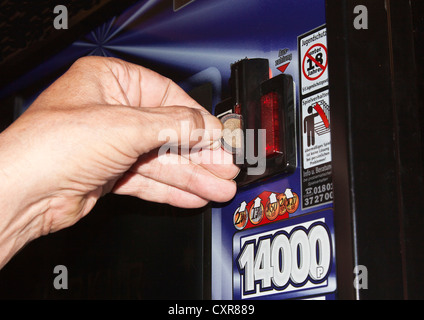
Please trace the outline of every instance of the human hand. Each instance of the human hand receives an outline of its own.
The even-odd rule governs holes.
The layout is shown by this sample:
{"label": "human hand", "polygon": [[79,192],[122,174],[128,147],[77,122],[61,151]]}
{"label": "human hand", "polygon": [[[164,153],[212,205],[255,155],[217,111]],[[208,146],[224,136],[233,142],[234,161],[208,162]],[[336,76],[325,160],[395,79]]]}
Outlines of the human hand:
{"label": "human hand", "polygon": [[[107,192],[136,196],[143,199],[188,208],[205,206],[209,201],[224,202],[230,200],[236,192],[236,184],[232,180],[240,170],[232,163],[232,156],[221,149],[207,149],[213,142],[219,140],[222,127],[219,120],[209,114],[173,82],[148,69],[113,58],[86,57],[79,60],[61,77],[42,93],[24,114],[0,135],[0,178],[3,182],[0,191],[5,198],[0,203],[2,217],[0,223],[0,253],[0,268],[22,245],[35,238],[68,227],[90,212],[98,199]],[[173,162],[167,165],[157,150],[166,142],[159,139],[162,129],[169,129],[176,133],[169,141],[169,145],[180,146],[185,143],[183,130],[187,130],[188,134],[202,129],[201,141],[192,139],[183,147],[203,146],[207,147],[191,153],[188,161],[185,155],[172,154]]]}

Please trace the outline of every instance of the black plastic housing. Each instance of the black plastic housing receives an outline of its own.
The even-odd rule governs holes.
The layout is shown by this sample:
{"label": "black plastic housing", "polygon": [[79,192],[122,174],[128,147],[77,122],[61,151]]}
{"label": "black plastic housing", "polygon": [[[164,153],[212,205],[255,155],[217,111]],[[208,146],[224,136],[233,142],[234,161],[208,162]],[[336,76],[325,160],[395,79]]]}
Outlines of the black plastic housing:
{"label": "black plastic housing", "polygon": [[[235,163],[240,167],[241,171],[236,179],[237,184],[241,186],[282,173],[292,173],[296,167],[296,128],[293,78],[289,75],[282,74],[270,79],[269,63],[267,59],[245,59],[234,63],[231,67],[231,75],[230,82],[231,96],[215,106],[215,115],[219,118],[229,113],[238,113],[242,115],[242,127],[244,135],[244,151],[241,155],[234,155]],[[278,108],[280,132],[280,148],[281,152],[271,157],[266,157],[263,149],[259,150],[259,146],[264,147],[264,143],[259,143],[259,129],[270,129],[261,127],[261,97],[271,92],[277,93],[278,99]],[[257,174],[255,169],[260,161],[264,168],[263,172]],[[252,163],[255,157],[259,159],[257,163]],[[253,134],[246,133],[253,128]]]}

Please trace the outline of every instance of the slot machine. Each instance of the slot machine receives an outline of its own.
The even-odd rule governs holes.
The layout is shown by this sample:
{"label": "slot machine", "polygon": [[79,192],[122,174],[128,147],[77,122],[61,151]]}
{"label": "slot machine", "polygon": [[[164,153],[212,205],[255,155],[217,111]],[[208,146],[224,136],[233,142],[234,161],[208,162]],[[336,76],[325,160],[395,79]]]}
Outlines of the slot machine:
{"label": "slot machine", "polygon": [[[152,69],[172,79],[223,123],[224,131],[221,144],[241,170],[236,179],[239,191],[229,203],[214,203],[197,210],[185,210],[111,194],[99,201],[92,213],[73,227],[34,241],[11,261],[0,273],[0,297],[85,299],[92,298],[196,299],[233,300],[421,298],[423,255],[420,245],[422,241],[422,163],[420,74],[423,70],[418,38],[422,33],[422,5],[417,2],[328,0],[277,1],[265,0],[194,0],[190,1],[140,0],[99,25],[0,90],[0,98],[14,91],[16,115],[22,113],[42,89],[79,57],[90,55],[117,57]],[[55,265],[65,265],[69,271],[69,290],[56,290],[51,284]]]}

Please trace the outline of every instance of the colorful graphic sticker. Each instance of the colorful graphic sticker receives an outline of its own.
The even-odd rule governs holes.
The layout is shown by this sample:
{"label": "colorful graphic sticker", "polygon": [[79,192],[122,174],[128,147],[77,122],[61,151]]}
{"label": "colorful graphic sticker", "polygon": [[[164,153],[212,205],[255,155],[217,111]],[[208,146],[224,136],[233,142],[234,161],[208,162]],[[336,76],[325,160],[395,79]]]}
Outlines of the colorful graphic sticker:
{"label": "colorful graphic sticker", "polygon": [[289,214],[296,212],[299,206],[299,197],[297,193],[292,191],[292,189],[288,188],[282,193],[268,191],[264,191],[252,200],[247,203],[246,201],[242,201],[239,206],[235,211],[233,215],[233,221],[234,227],[238,230],[242,230],[276,221],[283,220],[289,218]]}

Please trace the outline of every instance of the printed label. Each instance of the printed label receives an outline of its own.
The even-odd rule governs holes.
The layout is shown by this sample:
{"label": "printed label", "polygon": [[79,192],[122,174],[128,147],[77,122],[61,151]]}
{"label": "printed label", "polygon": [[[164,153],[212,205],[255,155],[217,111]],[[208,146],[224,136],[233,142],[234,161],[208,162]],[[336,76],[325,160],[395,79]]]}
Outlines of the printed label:
{"label": "printed label", "polygon": [[301,87],[300,85],[301,94],[305,95],[320,89],[324,87],[328,86],[328,67],[327,40],[327,32],[325,27],[321,27],[299,38],[299,60],[301,72],[300,73]]}
{"label": "printed label", "polygon": [[294,296],[300,291],[305,295],[309,294],[304,290],[312,290],[316,292],[317,288],[323,292],[334,289],[334,281],[329,281],[329,277],[333,270],[333,248],[330,229],[332,225],[331,216],[324,213],[321,217],[308,221],[292,225],[282,225],[274,229],[254,233],[249,230],[235,235],[234,240],[234,264],[233,279],[235,299],[242,299],[270,297],[279,299],[289,295]]}
{"label": "printed label", "polygon": [[332,181],[332,170],[330,105],[328,83],[328,58],[326,34],[326,27],[320,27],[298,38],[299,54],[300,95],[302,162],[302,208],[308,208],[329,203],[333,200]]}
{"label": "printed label", "polygon": [[324,91],[304,99],[301,100],[302,110],[302,133],[303,168],[306,169],[326,163],[331,162],[331,147],[330,124],[329,90]]}

